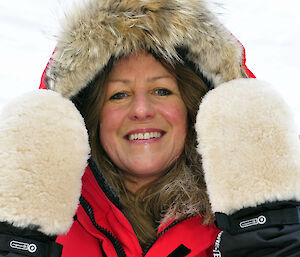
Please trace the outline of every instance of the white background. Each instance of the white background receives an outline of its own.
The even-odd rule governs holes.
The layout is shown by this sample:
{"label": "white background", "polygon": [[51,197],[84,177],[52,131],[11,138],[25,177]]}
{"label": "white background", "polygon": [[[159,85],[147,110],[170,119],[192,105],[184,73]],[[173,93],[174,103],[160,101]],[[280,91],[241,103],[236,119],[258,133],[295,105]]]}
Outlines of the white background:
{"label": "white background", "polygon": [[[279,90],[292,109],[300,132],[300,81],[299,77],[300,71],[300,55],[299,51],[300,41],[300,0],[219,0],[219,4],[213,5],[221,20],[242,43],[246,47],[247,66],[258,78],[268,81]],[[38,88],[41,75],[55,46],[55,36],[58,32],[59,21],[63,14],[75,0],[0,0],[0,108],[12,98],[24,92]]]}

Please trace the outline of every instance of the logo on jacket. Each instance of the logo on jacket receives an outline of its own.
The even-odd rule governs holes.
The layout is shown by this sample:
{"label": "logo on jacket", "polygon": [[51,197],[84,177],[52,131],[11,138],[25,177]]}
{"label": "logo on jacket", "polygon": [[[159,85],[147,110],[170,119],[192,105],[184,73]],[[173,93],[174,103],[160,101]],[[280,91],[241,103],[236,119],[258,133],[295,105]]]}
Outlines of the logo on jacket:
{"label": "logo on jacket", "polygon": [[10,245],[11,248],[19,250],[27,251],[31,253],[33,253],[37,251],[37,247],[36,245],[32,243],[32,244],[27,243],[13,240],[14,241],[11,241],[9,245]]}
{"label": "logo on jacket", "polygon": [[213,251],[213,257],[220,257],[222,256],[221,253],[220,249],[221,239],[223,232],[222,230],[218,235],[216,239]]}
{"label": "logo on jacket", "polygon": [[265,216],[261,215],[261,216],[240,222],[240,224],[239,224],[241,228],[246,228],[252,226],[261,225],[265,224],[267,220]]}

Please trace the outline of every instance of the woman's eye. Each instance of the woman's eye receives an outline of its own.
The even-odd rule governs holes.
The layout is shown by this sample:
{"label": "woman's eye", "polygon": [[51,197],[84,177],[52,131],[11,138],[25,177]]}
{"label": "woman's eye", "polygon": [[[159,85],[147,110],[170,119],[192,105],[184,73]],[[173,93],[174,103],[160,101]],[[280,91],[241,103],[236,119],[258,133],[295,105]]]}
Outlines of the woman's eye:
{"label": "woman's eye", "polygon": [[160,96],[165,96],[170,95],[173,93],[169,90],[164,88],[160,88],[155,90],[155,94],[159,95]]}
{"label": "woman's eye", "polygon": [[124,92],[119,92],[113,95],[108,99],[112,100],[119,100],[124,98],[128,95]]}

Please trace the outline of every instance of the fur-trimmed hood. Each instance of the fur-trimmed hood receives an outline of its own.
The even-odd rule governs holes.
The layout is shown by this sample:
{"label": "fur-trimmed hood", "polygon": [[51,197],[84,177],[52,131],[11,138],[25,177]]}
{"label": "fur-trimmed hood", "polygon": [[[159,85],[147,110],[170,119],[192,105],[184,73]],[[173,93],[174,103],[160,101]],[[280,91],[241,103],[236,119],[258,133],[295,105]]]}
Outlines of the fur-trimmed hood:
{"label": "fur-trimmed hood", "polygon": [[[200,72],[214,86],[238,78],[247,77],[247,69],[244,63],[243,47],[218,20],[208,8],[205,0],[89,0],[74,8],[72,12],[66,15],[58,40],[57,46],[45,73],[45,86],[69,98],[73,97],[91,81],[106,65],[111,57],[120,57],[142,49],[150,51],[169,62],[182,61],[192,63],[196,72]],[[180,55],[178,49],[184,49],[185,55]]]}

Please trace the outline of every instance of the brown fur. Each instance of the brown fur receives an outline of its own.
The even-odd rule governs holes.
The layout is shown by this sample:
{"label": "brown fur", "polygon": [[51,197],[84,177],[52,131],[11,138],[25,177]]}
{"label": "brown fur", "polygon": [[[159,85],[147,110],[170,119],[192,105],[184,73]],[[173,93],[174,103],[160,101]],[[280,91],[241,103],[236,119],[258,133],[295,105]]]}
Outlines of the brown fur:
{"label": "brown fur", "polygon": [[59,36],[56,50],[49,65],[46,75],[47,87],[60,93],[66,97],[71,97],[75,95],[91,81],[95,76],[107,63],[111,56],[118,57],[140,49],[151,50],[171,63],[179,59],[176,47],[187,47],[189,52],[187,57],[192,61],[201,72],[216,85],[226,81],[245,76],[242,67],[242,50],[240,45],[207,8],[204,0],[119,0],[91,0],[74,9],[73,12],[67,15]]}

